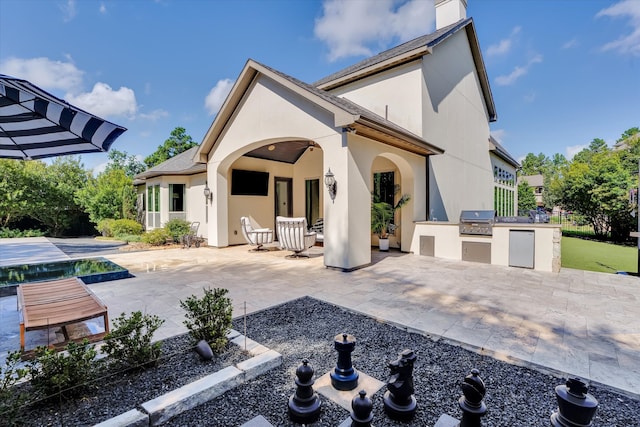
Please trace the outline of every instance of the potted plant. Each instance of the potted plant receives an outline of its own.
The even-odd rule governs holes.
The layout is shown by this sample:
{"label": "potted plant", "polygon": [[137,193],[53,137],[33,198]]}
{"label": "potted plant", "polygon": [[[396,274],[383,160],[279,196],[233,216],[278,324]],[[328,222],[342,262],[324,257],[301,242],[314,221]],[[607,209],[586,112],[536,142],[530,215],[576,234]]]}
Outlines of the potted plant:
{"label": "potted plant", "polygon": [[[395,217],[395,212],[410,201],[410,194],[403,194],[396,204],[392,205],[386,202],[380,200],[379,196],[372,194],[371,217],[371,231],[379,237],[379,251],[387,251],[389,248],[389,233],[394,232],[397,227],[396,225],[392,223]],[[394,194],[399,191],[399,186],[396,186]]]}

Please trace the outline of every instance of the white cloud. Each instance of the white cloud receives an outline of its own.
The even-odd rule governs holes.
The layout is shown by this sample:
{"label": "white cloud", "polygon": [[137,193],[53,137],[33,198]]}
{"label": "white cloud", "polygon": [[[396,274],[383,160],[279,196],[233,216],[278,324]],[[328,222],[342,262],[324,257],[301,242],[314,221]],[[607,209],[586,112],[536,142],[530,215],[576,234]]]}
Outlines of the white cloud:
{"label": "white cloud", "polygon": [[498,85],[503,86],[514,84],[517,79],[526,74],[527,74],[530,68],[533,64],[542,62],[543,58],[539,53],[532,58],[523,66],[516,66],[513,71],[509,74],[496,77],[495,81]]}
{"label": "white cloud", "polygon": [[219,110],[233,86],[234,82],[229,79],[222,79],[224,80],[219,80],[206,97],[205,100],[205,105],[210,115],[214,115],[218,113]]}
{"label": "white cloud", "polygon": [[511,32],[508,38],[500,40],[497,44],[490,45],[486,51],[486,56],[492,56],[503,55],[509,52],[514,42],[517,35],[521,30],[521,26],[516,26]]}
{"label": "white cloud", "polygon": [[94,86],[91,92],[75,95],[67,95],[68,101],[77,106],[95,115],[103,117],[106,116],[117,116],[134,117],[137,111],[137,105],[134,90],[124,87],[122,87],[115,92],[109,85],[98,81]]}
{"label": "white cloud", "polygon": [[572,39],[566,42],[562,45],[562,49],[568,49],[576,47],[580,46],[579,45],[578,40],[575,38]]}
{"label": "white cloud", "polygon": [[84,72],[78,69],[73,63],[69,62],[54,61],[44,57],[30,59],[10,58],[0,65],[3,73],[14,77],[24,79],[29,81],[48,90],[57,89],[63,90],[69,92],[75,92],[80,90],[82,83]]}
{"label": "white cloud", "polygon": [[409,0],[399,6],[396,0],[352,0],[348,1],[334,0],[325,0],[323,4],[323,14],[315,23],[314,33],[316,37],[326,43],[329,48],[328,58],[331,62],[346,57],[372,54],[371,48],[367,45],[374,44],[383,48],[395,38],[403,42],[432,31],[435,23],[435,9],[433,0]]}
{"label": "white cloud", "polygon": [[570,160],[578,153],[589,146],[590,145],[586,144],[582,145],[566,146],[567,159]]}
{"label": "white cloud", "polygon": [[101,14],[105,14],[107,13],[107,9],[105,3],[101,3],[99,7],[99,11]]}
{"label": "white cloud", "polygon": [[636,56],[640,56],[640,1],[634,0],[623,0],[605,9],[600,10],[596,16],[598,18],[604,16],[615,18],[621,17],[629,19],[629,23],[632,28],[631,33],[622,36],[616,40],[607,43],[600,48],[604,51],[612,50],[622,54],[630,54]]}
{"label": "white cloud", "polygon": [[76,4],[76,0],[67,0],[67,2],[59,5],[60,10],[63,12],[63,18],[64,22],[69,22],[74,19],[77,14]]}
{"label": "white cloud", "polygon": [[148,113],[140,113],[139,116],[140,118],[152,121],[156,121],[163,118],[169,117],[169,113],[166,110],[158,109]]}
{"label": "white cloud", "polygon": [[[30,59],[11,58],[0,64],[0,68],[5,74],[30,81],[48,91],[60,90],[65,92],[64,99],[80,108],[100,117],[111,116],[122,116],[133,118],[137,112],[138,108],[134,91],[126,87],[122,87],[116,91],[111,88],[107,83],[96,82],[91,92],[85,92],[83,86],[84,72],[80,70],[71,62],[54,61],[44,57]],[[153,112],[146,116],[145,119],[157,114],[157,112]]]}

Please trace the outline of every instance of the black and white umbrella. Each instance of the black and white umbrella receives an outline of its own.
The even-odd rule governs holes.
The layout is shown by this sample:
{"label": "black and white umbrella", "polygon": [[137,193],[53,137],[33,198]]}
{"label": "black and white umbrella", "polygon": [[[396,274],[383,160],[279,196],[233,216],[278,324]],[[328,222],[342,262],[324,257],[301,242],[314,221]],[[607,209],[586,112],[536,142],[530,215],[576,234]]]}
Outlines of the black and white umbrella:
{"label": "black and white umbrella", "polygon": [[0,158],[21,159],[37,159],[64,155],[97,152],[106,152],[112,144],[126,129],[82,110],[50,94],[28,81],[0,74]]}

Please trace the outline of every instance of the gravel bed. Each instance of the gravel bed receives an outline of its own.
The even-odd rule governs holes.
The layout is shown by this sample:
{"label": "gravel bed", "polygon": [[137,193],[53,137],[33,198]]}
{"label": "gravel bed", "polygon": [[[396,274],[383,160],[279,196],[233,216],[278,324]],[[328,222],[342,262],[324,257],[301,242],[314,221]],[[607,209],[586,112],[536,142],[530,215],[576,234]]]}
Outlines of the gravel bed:
{"label": "gravel bed", "polygon": [[[259,415],[264,416],[273,426],[292,426],[287,414],[287,400],[295,391],[295,370],[303,358],[308,358],[318,378],[335,367],[337,354],[333,347],[333,339],[337,334],[348,333],[356,337],[357,342],[352,358],[354,368],[386,383],[389,373],[386,363],[396,359],[399,352],[406,348],[413,349],[417,356],[414,371],[415,394],[418,404],[416,416],[411,423],[394,422],[384,415],[382,399],[386,386],[374,395],[373,423],[376,427],[395,426],[433,426],[443,412],[459,419],[462,414],[456,402],[461,394],[460,383],[473,367],[479,369],[487,389],[485,401],[489,411],[482,421],[483,426],[550,426],[549,417],[557,407],[554,388],[567,380],[525,368],[508,364],[429,337],[407,332],[395,327],[311,298],[307,297],[247,316],[247,337],[283,354],[283,365],[199,407],[184,413],[170,421],[167,426],[238,426]],[[604,387],[591,386],[589,391],[600,401],[593,425],[627,427],[640,426],[640,402],[613,392]],[[315,426],[337,426],[350,415],[348,411],[322,397],[322,416]],[[234,326],[235,330],[243,331],[243,319],[235,319]]]}
{"label": "gravel bed", "polygon": [[192,349],[193,345],[190,336],[186,334],[163,340],[161,360],[157,366],[142,371],[132,372],[107,373],[95,383],[96,387],[81,398],[68,401],[41,402],[26,408],[22,418],[25,426],[90,426],[133,409],[140,404],[224,368],[249,358],[237,345],[228,344],[226,351],[210,361],[202,361]]}

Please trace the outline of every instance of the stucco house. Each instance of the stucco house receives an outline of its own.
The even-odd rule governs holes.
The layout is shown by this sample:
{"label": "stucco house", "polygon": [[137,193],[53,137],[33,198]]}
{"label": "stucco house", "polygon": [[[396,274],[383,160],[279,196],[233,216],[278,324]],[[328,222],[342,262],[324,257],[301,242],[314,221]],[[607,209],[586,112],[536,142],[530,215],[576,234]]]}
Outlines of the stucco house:
{"label": "stucco house", "polygon": [[[371,193],[378,190],[393,199],[393,187],[398,184],[401,194],[409,194],[412,200],[399,211],[395,222],[398,227],[390,245],[414,253],[416,223],[428,221],[456,222],[462,210],[499,210],[501,215],[513,215],[516,204],[515,170],[518,164],[490,135],[489,123],[498,119],[473,20],[466,17],[466,0],[436,0],[436,31],[383,52],[310,84],[303,82],[251,59],[245,64],[223,105],[199,146],[139,175],[145,195],[147,228],[158,227],[174,216],[201,222],[200,231],[210,246],[222,247],[245,243],[240,228],[240,217],[250,215],[264,227],[275,228],[276,215],[305,217],[310,225],[318,218],[324,218],[324,265],[348,271],[371,263],[371,247],[377,245],[377,237],[370,232]],[[336,179],[336,197],[331,197],[323,181],[329,169]]]}

